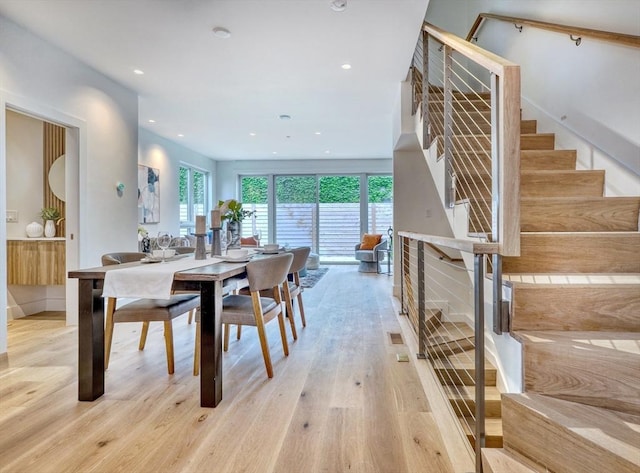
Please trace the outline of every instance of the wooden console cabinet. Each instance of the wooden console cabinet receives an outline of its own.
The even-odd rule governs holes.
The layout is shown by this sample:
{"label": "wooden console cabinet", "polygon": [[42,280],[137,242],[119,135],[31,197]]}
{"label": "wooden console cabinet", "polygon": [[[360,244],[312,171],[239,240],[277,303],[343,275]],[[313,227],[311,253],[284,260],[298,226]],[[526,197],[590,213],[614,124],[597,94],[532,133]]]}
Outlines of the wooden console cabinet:
{"label": "wooden console cabinet", "polygon": [[7,240],[7,281],[9,285],[64,285],[66,281],[65,239],[25,239],[23,240]]}

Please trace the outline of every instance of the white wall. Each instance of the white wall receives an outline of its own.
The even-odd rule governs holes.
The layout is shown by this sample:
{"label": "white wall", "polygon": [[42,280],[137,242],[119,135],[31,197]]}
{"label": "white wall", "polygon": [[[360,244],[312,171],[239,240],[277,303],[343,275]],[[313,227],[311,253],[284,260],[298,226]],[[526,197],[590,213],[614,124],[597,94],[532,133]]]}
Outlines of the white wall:
{"label": "white wall", "polygon": [[[67,269],[97,266],[103,253],[114,250],[135,250],[137,243],[137,159],[153,161],[152,142],[165,152],[167,169],[174,169],[176,159],[212,166],[209,161],[142,130],[143,141],[138,151],[138,98],[136,94],[20,27],[0,16],[0,43],[2,47],[0,58],[0,115],[0,215],[4,216],[7,209],[7,160],[5,107],[13,108],[67,127],[67,176],[71,182],[72,191],[67,190],[67,248]],[[77,323],[77,280],[67,280],[67,323]],[[7,308],[6,251],[0,251],[0,307]],[[7,350],[6,310],[0,310],[0,355]],[[171,184],[172,173],[168,171],[164,178],[166,190],[161,198],[172,199],[171,189],[177,189],[177,183]],[[7,226],[4,218],[0,218],[0,245],[6,246]],[[122,197],[118,196],[115,185],[122,181],[126,187]],[[171,215],[171,206],[161,204],[167,215]]]}
{"label": "white wall", "polygon": [[18,222],[7,222],[7,238],[17,238],[26,236],[26,226],[34,221],[42,224],[42,220],[39,216],[43,200],[43,121],[12,111],[7,111],[6,134],[6,187],[7,209],[18,211]]}
{"label": "white wall", "polygon": [[168,231],[174,235],[179,235],[179,168],[181,164],[186,164],[210,173],[210,181],[211,193],[209,200],[211,206],[215,190],[216,162],[209,158],[163,138],[145,129],[141,128],[139,132],[139,155],[138,160],[140,164],[159,169],[160,185],[160,222],[156,224],[146,223],[142,224],[153,237],[159,230]]}

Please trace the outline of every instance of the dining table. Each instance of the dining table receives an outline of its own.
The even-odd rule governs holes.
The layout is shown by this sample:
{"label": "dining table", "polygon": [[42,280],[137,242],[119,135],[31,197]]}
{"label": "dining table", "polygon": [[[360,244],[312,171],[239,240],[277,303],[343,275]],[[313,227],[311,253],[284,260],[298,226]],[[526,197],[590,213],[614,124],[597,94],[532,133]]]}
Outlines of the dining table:
{"label": "dining table", "polygon": [[[200,385],[200,406],[205,407],[215,407],[222,401],[223,374],[222,363],[222,326],[220,316],[222,309],[223,285],[225,280],[244,274],[247,261],[231,262],[220,257],[207,256],[207,260],[196,260],[193,255],[187,255],[148,265],[143,261],[68,271],[68,276],[79,280],[78,294],[79,319],[78,336],[78,400],[83,401],[93,401],[101,397],[105,391],[104,348],[104,297],[146,298],[160,296],[167,299],[172,291],[191,291],[200,293],[201,329]],[[131,280],[136,280],[137,284],[130,284]],[[159,288],[160,294],[153,288]]]}

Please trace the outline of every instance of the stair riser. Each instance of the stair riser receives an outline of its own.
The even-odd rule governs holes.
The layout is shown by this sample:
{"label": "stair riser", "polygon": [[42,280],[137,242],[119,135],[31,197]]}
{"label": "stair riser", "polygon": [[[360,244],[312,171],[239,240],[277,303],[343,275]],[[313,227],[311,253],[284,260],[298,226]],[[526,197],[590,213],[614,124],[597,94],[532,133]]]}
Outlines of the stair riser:
{"label": "stair riser", "polygon": [[[575,340],[564,342],[554,341],[549,343],[528,341],[525,337],[523,344],[523,356],[525,391],[536,392],[566,400],[620,411],[640,416],[640,355],[606,347],[597,346],[590,340]],[[631,346],[636,342],[630,339],[627,344]],[[624,341],[617,341],[616,345],[624,345]]]}
{"label": "stair riser", "polygon": [[[555,172],[543,171],[523,171],[520,176],[521,182],[520,191],[522,197],[603,197],[604,174],[598,171],[559,171]],[[486,175],[472,175],[464,174],[464,168],[454,168],[458,174],[456,194],[458,200],[469,198],[490,200],[491,192],[491,179]]]}
{"label": "stair riser", "polygon": [[[474,383],[475,370],[467,370],[451,368],[447,369],[443,368],[434,368],[437,376],[441,383],[441,384],[448,385],[474,386],[475,382]],[[496,386],[496,370],[485,370],[485,386]]]}
{"label": "stair riser", "polygon": [[[453,149],[463,151],[485,151],[490,152],[491,148],[491,140],[490,136],[482,135],[465,135],[464,136],[454,135],[452,139]],[[520,150],[552,150],[554,146],[554,134],[522,134],[520,137]]]}
{"label": "stair riser", "polygon": [[528,232],[549,232],[554,231],[561,232],[565,231],[582,232],[589,231],[593,232],[604,231],[638,231],[638,217],[640,209],[640,198],[613,198],[557,199],[529,199],[525,198],[521,200],[521,231]]}
{"label": "stair riser", "polygon": [[612,233],[538,234],[530,234],[522,233],[521,238],[521,257],[503,257],[503,273],[528,273],[640,273],[640,233]]}
{"label": "stair riser", "polygon": [[536,170],[575,170],[576,164],[577,154],[575,150],[554,150],[521,150],[521,171]]}
{"label": "stair riser", "polygon": [[[453,109],[456,111],[463,111],[467,110],[472,111],[490,111],[491,109],[490,102],[483,100],[468,100],[462,99],[460,100],[454,100],[453,105]],[[429,102],[429,111],[438,111],[442,112],[445,106],[443,100],[433,100]]]}
{"label": "stair riser", "polygon": [[602,473],[606,472],[625,473],[637,473],[638,466],[610,451],[604,446],[592,441],[587,440],[561,425],[557,423],[550,417],[536,412],[519,403],[515,402],[508,396],[503,396],[503,432],[505,449],[516,452],[546,467],[551,471],[558,472]]}
{"label": "stair riser", "polygon": [[640,285],[603,284],[599,285],[563,285],[515,284],[513,291],[511,331],[534,330],[599,331],[624,331],[635,332],[640,331]]}
{"label": "stair riser", "polygon": [[[475,413],[475,400],[450,399],[451,404],[457,416],[462,417]],[[485,416],[489,418],[501,418],[501,400],[487,400],[485,403]]]}

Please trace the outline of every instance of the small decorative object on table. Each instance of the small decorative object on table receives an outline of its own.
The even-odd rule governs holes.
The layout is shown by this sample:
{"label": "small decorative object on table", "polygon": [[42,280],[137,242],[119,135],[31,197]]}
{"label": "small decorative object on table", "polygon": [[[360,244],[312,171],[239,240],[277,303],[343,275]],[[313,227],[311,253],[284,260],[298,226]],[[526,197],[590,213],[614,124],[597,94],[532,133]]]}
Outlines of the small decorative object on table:
{"label": "small decorative object on table", "polygon": [[227,220],[228,248],[241,248],[241,224],[244,219],[254,214],[254,212],[243,209],[242,204],[234,199],[230,199],[226,201],[220,201],[217,208],[220,211],[221,221]]}
{"label": "small decorative object on table", "polygon": [[206,252],[205,243],[204,239],[206,235],[206,216],[196,216],[196,230],[195,234],[196,238],[195,260],[202,260],[206,259]]}

